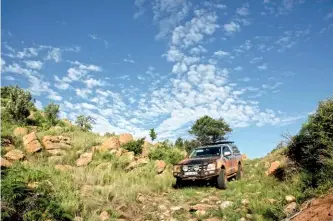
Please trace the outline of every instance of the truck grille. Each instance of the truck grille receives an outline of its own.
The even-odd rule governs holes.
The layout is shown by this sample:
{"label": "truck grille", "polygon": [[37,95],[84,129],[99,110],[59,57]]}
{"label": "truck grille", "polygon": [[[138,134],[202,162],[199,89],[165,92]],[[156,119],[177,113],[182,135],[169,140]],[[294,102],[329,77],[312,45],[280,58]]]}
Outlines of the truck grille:
{"label": "truck grille", "polygon": [[188,165],[188,171],[196,171],[194,169],[195,167],[199,167],[199,170],[197,171],[201,171],[202,169],[202,165],[201,164],[197,164],[195,165]]}

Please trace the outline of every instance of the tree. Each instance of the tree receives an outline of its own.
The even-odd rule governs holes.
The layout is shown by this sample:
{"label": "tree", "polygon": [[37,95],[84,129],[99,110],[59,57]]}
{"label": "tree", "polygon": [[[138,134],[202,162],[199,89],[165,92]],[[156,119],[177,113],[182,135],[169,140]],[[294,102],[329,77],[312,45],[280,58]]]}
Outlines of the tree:
{"label": "tree", "polygon": [[232,130],[229,125],[225,122],[223,118],[218,119],[214,119],[209,116],[206,115],[197,120],[189,132],[190,133],[195,135],[197,139],[202,145],[214,142],[225,139],[225,135],[229,132],[233,131]]}
{"label": "tree", "polygon": [[183,148],[184,144],[184,142],[182,138],[180,137],[176,139],[178,140],[175,141],[175,146],[181,148]]}
{"label": "tree", "polygon": [[152,130],[151,128],[149,134],[153,142],[157,137],[157,134],[154,129],[153,127]]}
{"label": "tree", "polygon": [[55,125],[56,124],[58,120],[59,106],[60,105],[55,104],[52,102],[49,104],[44,108],[45,116],[47,120],[51,125]]}
{"label": "tree", "polygon": [[95,122],[93,118],[90,116],[79,115],[76,120],[76,122],[77,126],[81,128],[84,131],[90,131],[92,128],[92,124]]}
{"label": "tree", "polygon": [[2,99],[1,100],[4,105],[6,111],[11,119],[17,122],[22,123],[24,122],[29,115],[30,114],[29,109],[30,109],[34,106],[32,102],[32,98],[30,92],[26,91],[18,86],[7,86],[2,88],[1,89],[1,95]]}

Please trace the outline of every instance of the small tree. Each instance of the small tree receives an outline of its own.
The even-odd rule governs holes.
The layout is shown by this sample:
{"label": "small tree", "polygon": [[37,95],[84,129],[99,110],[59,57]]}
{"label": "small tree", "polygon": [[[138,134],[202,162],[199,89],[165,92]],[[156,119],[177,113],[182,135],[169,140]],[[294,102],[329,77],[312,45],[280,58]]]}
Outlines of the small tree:
{"label": "small tree", "polygon": [[1,100],[4,105],[6,111],[11,119],[17,122],[22,123],[24,122],[29,115],[30,114],[29,109],[30,109],[34,106],[32,102],[32,98],[30,92],[26,91],[18,86],[9,86],[1,88]]}
{"label": "small tree", "polygon": [[44,109],[46,120],[50,123],[48,124],[55,125],[58,121],[59,105],[55,104],[52,101],[51,103],[47,105]]}
{"label": "small tree", "polygon": [[182,138],[180,137],[176,139],[178,140],[175,141],[175,146],[181,148],[183,148],[184,144],[184,142]]}
{"label": "small tree", "polygon": [[153,142],[157,137],[157,134],[154,129],[153,127],[152,130],[151,128],[149,134]]}
{"label": "small tree", "polygon": [[95,122],[93,118],[90,116],[79,115],[76,120],[76,122],[77,126],[81,128],[84,131],[90,131],[92,128],[92,124]]}
{"label": "small tree", "polygon": [[225,122],[223,118],[218,119],[214,119],[209,116],[206,115],[197,120],[189,132],[189,133],[194,134],[197,138],[197,139],[201,144],[205,144],[225,139],[225,135],[229,132],[233,131],[232,130],[229,125]]}

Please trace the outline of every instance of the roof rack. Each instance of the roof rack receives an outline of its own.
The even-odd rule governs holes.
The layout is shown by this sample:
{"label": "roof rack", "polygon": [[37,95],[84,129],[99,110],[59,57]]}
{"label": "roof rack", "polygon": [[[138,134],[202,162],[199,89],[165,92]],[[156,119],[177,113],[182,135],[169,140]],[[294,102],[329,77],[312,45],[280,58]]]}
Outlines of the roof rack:
{"label": "roof rack", "polygon": [[209,145],[218,144],[230,144],[234,143],[234,141],[230,141],[222,140],[223,141],[218,141],[211,143],[209,143]]}

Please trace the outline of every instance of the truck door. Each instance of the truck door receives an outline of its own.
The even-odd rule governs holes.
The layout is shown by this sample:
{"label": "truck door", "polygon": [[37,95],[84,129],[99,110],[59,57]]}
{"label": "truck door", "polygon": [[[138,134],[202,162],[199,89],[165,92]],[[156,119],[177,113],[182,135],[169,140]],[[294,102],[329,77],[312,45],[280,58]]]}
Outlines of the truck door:
{"label": "truck door", "polygon": [[222,151],[225,162],[226,170],[227,175],[228,175],[232,174],[234,170],[233,167],[234,166],[232,162],[233,162],[233,155],[230,148],[226,145],[224,147],[223,145],[223,149]]}

